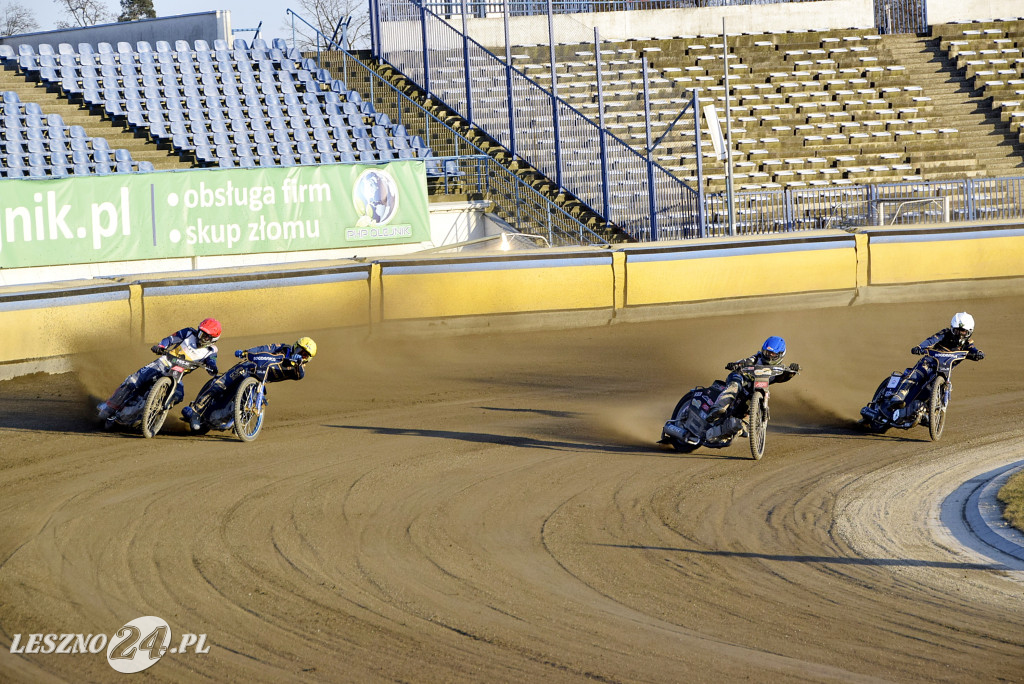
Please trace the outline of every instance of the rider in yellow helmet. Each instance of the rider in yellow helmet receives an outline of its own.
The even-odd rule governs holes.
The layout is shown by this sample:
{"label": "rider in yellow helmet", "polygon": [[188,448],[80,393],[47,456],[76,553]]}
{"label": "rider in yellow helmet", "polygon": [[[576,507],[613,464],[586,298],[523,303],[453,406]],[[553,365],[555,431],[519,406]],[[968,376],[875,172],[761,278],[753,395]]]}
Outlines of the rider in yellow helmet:
{"label": "rider in yellow helmet", "polygon": [[235,356],[242,360],[223,375],[213,379],[206,383],[193,402],[182,410],[182,415],[194,430],[198,430],[203,418],[204,413],[213,398],[228,387],[234,386],[234,382],[239,376],[250,372],[251,363],[258,363],[260,368],[267,369],[266,382],[276,382],[286,380],[302,380],[305,374],[304,366],[317,352],[317,345],[309,336],[302,336],[293,345],[281,344],[264,345],[244,350],[235,350]]}

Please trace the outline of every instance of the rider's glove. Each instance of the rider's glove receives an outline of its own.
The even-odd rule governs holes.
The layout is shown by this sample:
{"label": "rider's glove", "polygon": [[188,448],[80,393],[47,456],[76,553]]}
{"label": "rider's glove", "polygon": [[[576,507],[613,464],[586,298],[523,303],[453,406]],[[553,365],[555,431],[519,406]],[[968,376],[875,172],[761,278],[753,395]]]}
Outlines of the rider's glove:
{"label": "rider's glove", "polygon": [[921,355],[924,353],[921,347],[919,346],[915,346],[911,349],[911,353],[915,355]]}
{"label": "rider's glove", "polygon": [[967,358],[971,360],[982,360],[984,357],[984,353],[980,350],[973,350],[968,353]]}
{"label": "rider's glove", "polygon": [[730,362],[725,365],[726,369],[730,371],[734,371],[742,365],[737,362]]}
{"label": "rider's glove", "polygon": [[151,347],[151,351],[155,354],[161,354],[164,352],[164,348],[157,344]]}
{"label": "rider's glove", "polygon": [[238,358],[243,358],[245,355],[245,351],[243,350],[236,350],[233,354]]}
{"label": "rider's glove", "polygon": [[791,363],[789,367],[789,369],[795,373],[799,372],[801,369],[800,365],[797,363]]}
{"label": "rider's glove", "polygon": [[302,359],[301,355],[297,354],[293,354],[289,359],[289,360],[293,366],[301,365]]}

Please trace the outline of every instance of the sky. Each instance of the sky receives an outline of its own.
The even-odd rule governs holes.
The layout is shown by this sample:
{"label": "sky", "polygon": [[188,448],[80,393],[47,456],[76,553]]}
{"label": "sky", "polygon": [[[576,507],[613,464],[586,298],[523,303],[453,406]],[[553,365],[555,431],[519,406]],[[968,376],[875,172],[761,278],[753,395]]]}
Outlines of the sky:
{"label": "sky", "polygon": [[[268,40],[277,37],[291,39],[290,20],[285,10],[289,8],[301,15],[303,14],[298,3],[278,0],[154,0],[154,7],[158,17],[222,10],[230,11],[232,29],[236,31],[242,28],[256,28],[262,20],[263,24],[260,36]],[[32,10],[39,25],[39,30],[49,30],[55,28],[58,21],[65,17],[57,3],[52,0],[21,1],[21,3]],[[120,0],[100,0],[115,15],[120,12]],[[240,33],[237,37],[252,39],[253,33]]]}

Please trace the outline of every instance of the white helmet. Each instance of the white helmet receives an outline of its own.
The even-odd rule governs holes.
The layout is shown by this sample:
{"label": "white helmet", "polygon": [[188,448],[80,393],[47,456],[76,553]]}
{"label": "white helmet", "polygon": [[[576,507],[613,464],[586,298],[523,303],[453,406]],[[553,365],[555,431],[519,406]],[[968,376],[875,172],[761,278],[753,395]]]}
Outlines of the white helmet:
{"label": "white helmet", "polygon": [[960,335],[964,339],[969,338],[974,332],[975,322],[972,316],[966,312],[961,312],[955,314],[952,318],[950,326],[952,330]]}

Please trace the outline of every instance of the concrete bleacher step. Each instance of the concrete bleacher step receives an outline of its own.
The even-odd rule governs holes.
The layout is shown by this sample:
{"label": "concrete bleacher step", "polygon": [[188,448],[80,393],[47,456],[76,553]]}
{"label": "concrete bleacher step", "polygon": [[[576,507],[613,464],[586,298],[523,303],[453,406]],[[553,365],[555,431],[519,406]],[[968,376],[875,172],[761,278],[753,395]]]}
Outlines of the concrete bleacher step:
{"label": "concrete bleacher step", "polygon": [[145,139],[135,137],[134,133],[125,129],[123,125],[115,125],[101,117],[55,93],[49,91],[39,83],[30,82],[22,75],[12,70],[0,68],[0,91],[12,91],[17,93],[22,102],[36,102],[45,114],[60,114],[66,126],[79,125],[84,128],[88,136],[106,138],[111,148],[127,148],[135,161],[150,161],[156,170],[168,170],[192,168],[192,164],[182,160],[177,156],[159,148]]}

